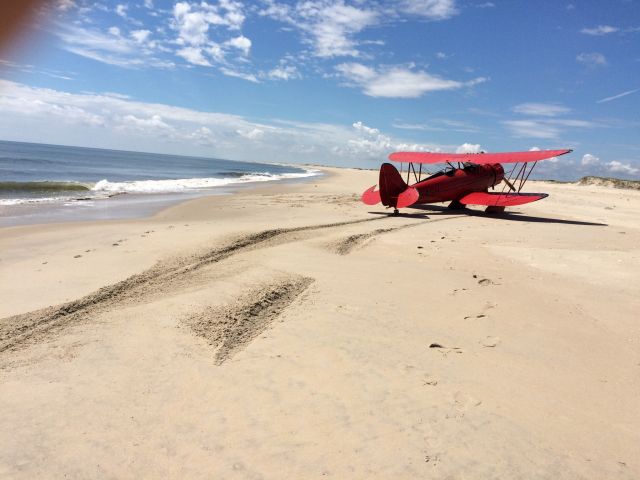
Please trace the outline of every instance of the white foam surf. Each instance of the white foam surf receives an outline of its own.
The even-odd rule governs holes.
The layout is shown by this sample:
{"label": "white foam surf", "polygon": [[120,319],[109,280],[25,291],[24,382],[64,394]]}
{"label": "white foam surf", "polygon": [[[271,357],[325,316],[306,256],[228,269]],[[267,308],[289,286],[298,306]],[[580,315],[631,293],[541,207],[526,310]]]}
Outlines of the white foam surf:
{"label": "white foam surf", "polygon": [[263,182],[310,177],[320,174],[318,170],[307,169],[304,173],[289,173],[281,174],[259,173],[253,173],[245,174],[239,177],[215,178],[193,178],[162,180],[149,180],[118,182],[111,182],[106,179],[100,181],[96,183],[92,190],[96,192],[119,193],[136,193],[140,194],[149,193],[177,193],[192,190],[199,190],[257,182]]}

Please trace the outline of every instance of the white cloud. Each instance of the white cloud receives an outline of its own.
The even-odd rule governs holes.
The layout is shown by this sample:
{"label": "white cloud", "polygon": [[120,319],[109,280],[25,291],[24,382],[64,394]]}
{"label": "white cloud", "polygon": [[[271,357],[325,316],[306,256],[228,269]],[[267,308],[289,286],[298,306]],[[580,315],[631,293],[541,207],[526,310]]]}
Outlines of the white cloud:
{"label": "white cloud", "polygon": [[393,151],[439,151],[441,146],[432,144],[426,144],[410,143],[398,141],[387,135],[381,133],[379,129],[367,126],[362,121],[357,121],[352,124],[352,126],[359,136],[348,141],[347,147],[334,147],[334,153],[342,155],[357,156],[362,155],[368,157],[383,158]]}
{"label": "white cloud", "polygon": [[591,154],[586,153],[588,154],[583,155],[581,162],[582,167],[583,166],[592,166],[600,164],[600,159],[597,157]]}
{"label": "white cloud", "polygon": [[334,3],[320,1],[309,1],[297,4],[296,15],[300,21],[293,20],[298,27],[306,33],[308,41],[313,45],[314,54],[319,57],[329,57],[348,56],[357,57],[361,55],[353,36],[367,27],[377,24],[379,20],[379,14],[373,10],[346,5],[341,0]]}
{"label": "white cloud", "polygon": [[192,64],[202,66],[211,66],[211,64],[203,55],[203,50],[199,48],[195,47],[184,47],[176,52],[177,55],[183,58]]}
{"label": "white cloud", "polygon": [[175,43],[184,47],[175,52],[190,63],[200,66],[212,66],[212,61],[219,63],[225,63],[225,54],[228,49],[240,50],[244,56],[248,55],[252,44],[251,40],[243,35],[236,34],[221,43],[211,39],[210,35],[213,29],[218,36],[225,36],[224,31],[235,32],[239,30],[244,22],[245,18],[241,3],[230,0],[220,0],[217,6],[204,2],[198,3],[179,2],[174,5],[172,27],[179,33]]}
{"label": "white cloud", "polygon": [[224,44],[233,47],[241,51],[245,56],[249,54],[250,49],[253,43],[246,37],[242,35],[233,38],[229,40]]}
{"label": "white cloud", "polygon": [[623,163],[619,161],[614,160],[606,163],[606,167],[608,171],[615,173],[621,173],[629,175],[636,175],[640,172],[640,168],[635,167],[628,163]]}
{"label": "white cloud", "polygon": [[603,54],[595,52],[590,53],[581,53],[577,55],[576,60],[580,63],[593,68],[601,66],[606,66],[607,62],[606,58]]}
{"label": "white cloud", "polygon": [[116,14],[126,19],[127,15],[128,6],[124,4],[118,4],[115,9]]}
{"label": "white cloud", "polygon": [[206,2],[197,3],[179,2],[174,5],[173,13],[174,27],[178,32],[178,41],[187,44],[198,46],[206,44],[208,41],[207,33],[211,25],[225,27],[230,30],[239,30],[244,22],[245,17],[241,3],[230,0],[220,0],[218,5],[212,5]]}
{"label": "white cloud", "polygon": [[475,5],[476,8],[494,8],[495,6],[495,4],[494,3],[489,1],[484,3],[478,4]]}
{"label": "white cloud", "polygon": [[352,125],[357,131],[362,132],[368,135],[371,135],[376,136],[380,134],[380,131],[378,129],[366,126],[360,121],[356,122],[355,121]]}
{"label": "white cloud", "polygon": [[157,114],[154,114],[147,118],[140,118],[130,114],[122,117],[122,123],[124,126],[136,128],[145,131],[161,129],[167,129],[171,128],[168,124],[163,121],[161,116]]}
{"label": "white cloud", "polygon": [[470,153],[479,153],[483,151],[480,144],[476,144],[464,143],[463,144],[457,147],[455,153],[463,154]]}
{"label": "white cloud", "polygon": [[262,130],[258,128],[254,128],[248,131],[240,130],[235,131],[237,134],[247,139],[253,140],[257,140],[262,138],[263,137],[265,132]]}
{"label": "white cloud", "polygon": [[400,3],[399,8],[404,12],[413,15],[418,15],[431,20],[444,20],[450,18],[458,13],[455,0],[405,0]]}
{"label": "white cloud", "polygon": [[537,116],[552,117],[565,114],[571,111],[569,108],[562,105],[549,103],[525,103],[514,106],[513,111],[520,114]]}
{"label": "white cloud", "polygon": [[602,99],[597,101],[596,103],[603,103],[618,99],[638,92],[640,91],[640,89],[635,89],[627,91],[626,91],[616,95],[608,97]]}
{"label": "white cloud", "polygon": [[565,129],[583,129],[594,128],[600,125],[596,123],[584,120],[568,119],[524,119],[522,120],[510,120],[502,122],[511,132],[513,136],[530,138],[553,139],[559,138]]}
{"label": "white cloud", "polygon": [[76,5],[74,0],[58,0],[57,2],[57,6],[59,10],[65,11],[69,10],[75,7]]}
{"label": "white cloud", "polygon": [[154,5],[153,0],[144,0],[144,6],[149,9],[153,9],[154,7]]}
{"label": "white cloud", "polygon": [[221,73],[227,76],[238,78],[249,81],[253,83],[260,83],[256,75],[235,70],[225,67],[220,68]]}
{"label": "white cloud", "polygon": [[140,43],[144,43],[148,40],[151,33],[151,31],[143,29],[139,30],[135,30],[131,32],[131,36],[136,42]]}
{"label": "white cloud", "polygon": [[560,133],[560,129],[552,125],[534,120],[511,120],[502,122],[507,126],[514,136],[519,137],[537,138],[548,139],[553,139],[558,137]]}
{"label": "white cloud", "polygon": [[361,87],[364,94],[374,97],[411,98],[419,97],[428,92],[434,91],[458,89],[484,82],[486,79],[481,77],[468,82],[463,82],[445,79],[422,71],[415,71],[399,65],[378,71],[358,63],[344,63],[336,66],[336,71],[344,78],[353,85]]}
{"label": "white cloud", "polygon": [[619,28],[606,25],[600,25],[593,28],[582,28],[581,33],[594,36],[602,36],[613,33],[618,32]]}
{"label": "white cloud", "polygon": [[206,112],[167,105],[141,102],[119,96],[100,94],[79,94],[41,88],[29,87],[18,83],[0,80],[0,128],[5,139],[58,143],[111,148],[115,145],[124,149],[183,154],[198,154],[225,158],[245,160],[312,162],[327,164],[377,165],[393,150],[439,150],[441,145],[411,143],[390,136],[358,122],[360,127],[330,124],[295,122],[273,119],[263,122],[251,121],[241,116],[215,112]]}
{"label": "white cloud", "polygon": [[630,163],[625,163],[615,160],[604,162],[597,156],[588,153],[582,156],[581,165],[582,167],[587,169],[593,173],[598,173],[621,174],[629,176],[637,175],[640,171],[640,168],[634,166]]}
{"label": "white cloud", "polygon": [[108,34],[95,30],[74,26],[63,26],[56,32],[63,42],[63,47],[69,52],[104,63],[125,68],[170,68],[174,66],[173,62],[159,58],[158,53],[150,43],[142,47],[136,40],[123,37],[119,28],[114,26],[108,29]]}
{"label": "white cloud", "polygon": [[428,123],[414,123],[394,122],[393,125],[396,128],[410,130],[434,131],[445,132],[451,131],[467,133],[474,133],[480,130],[477,126],[470,123],[457,120],[445,119],[433,119]]}
{"label": "white cloud", "polygon": [[266,76],[271,79],[276,80],[289,80],[301,78],[301,75],[295,66],[291,65],[281,65],[267,72]]}

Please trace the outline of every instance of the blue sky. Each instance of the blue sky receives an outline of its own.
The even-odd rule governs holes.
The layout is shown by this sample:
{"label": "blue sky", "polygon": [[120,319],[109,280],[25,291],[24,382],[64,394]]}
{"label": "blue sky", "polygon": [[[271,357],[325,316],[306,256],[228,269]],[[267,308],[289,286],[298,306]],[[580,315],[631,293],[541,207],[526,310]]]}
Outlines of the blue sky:
{"label": "blue sky", "polygon": [[592,174],[640,179],[640,3],[635,0],[586,1],[448,0],[362,1],[311,0],[302,2],[220,0],[204,2],[149,0],[118,2],[59,0],[25,28],[29,41],[0,57],[0,135],[2,139],[263,161],[304,162],[374,168],[395,150],[474,151],[501,151],[573,147],[575,153],[540,165],[542,177],[569,178]]}

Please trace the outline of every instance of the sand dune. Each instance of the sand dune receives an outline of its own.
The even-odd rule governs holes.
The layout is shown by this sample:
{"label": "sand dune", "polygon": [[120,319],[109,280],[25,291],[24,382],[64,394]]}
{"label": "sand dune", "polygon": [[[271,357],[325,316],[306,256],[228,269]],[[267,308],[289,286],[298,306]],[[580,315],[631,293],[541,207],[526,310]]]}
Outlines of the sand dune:
{"label": "sand dune", "polygon": [[230,196],[202,198],[176,206],[148,219],[7,228],[0,230],[0,407],[4,425],[0,435],[0,477],[13,478],[501,478],[638,478],[640,434],[640,332],[637,321],[640,304],[640,192],[592,185],[531,184],[530,189],[551,193],[549,198],[496,217],[431,207],[408,209],[400,217],[360,203],[357,192],[376,182],[376,172],[328,168],[326,178],[312,182],[259,188]]}

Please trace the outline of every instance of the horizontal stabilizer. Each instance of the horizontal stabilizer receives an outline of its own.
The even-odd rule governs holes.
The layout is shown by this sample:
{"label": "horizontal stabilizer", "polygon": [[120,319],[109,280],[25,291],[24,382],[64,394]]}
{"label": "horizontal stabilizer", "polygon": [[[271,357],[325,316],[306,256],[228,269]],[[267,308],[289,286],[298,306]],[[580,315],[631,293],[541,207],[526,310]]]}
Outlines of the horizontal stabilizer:
{"label": "horizontal stabilizer", "polygon": [[463,197],[458,201],[465,205],[479,205],[505,207],[511,206],[515,206],[533,202],[547,197],[549,194],[539,193],[526,193],[522,194],[514,193],[500,193],[474,192]]}
{"label": "horizontal stabilizer", "polygon": [[419,198],[419,193],[417,189],[413,187],[406,187],[408,188],[399,194],[396,205],[397,208],[402,208],[407,207],[415,203]]}
{"label": "horizontal stabilizer", "polygon": [[545,150],[518,152],[486,153],[477,153],[467,154],[419,152],[396,152],[389,155],[390,160],[398,162],[404,162],[430,164],[452,162],[467,162],[477,164],[512,163],[541,161],[562,155],[573,151],[569,149],[561,150]]}
{"label": "horizontal stabilizer", "polygon": [[380,191],[375,191],[376,185],[375,185],[363,192],[361,198],[362,202],[368,205],[375,205],[381,202]]}

